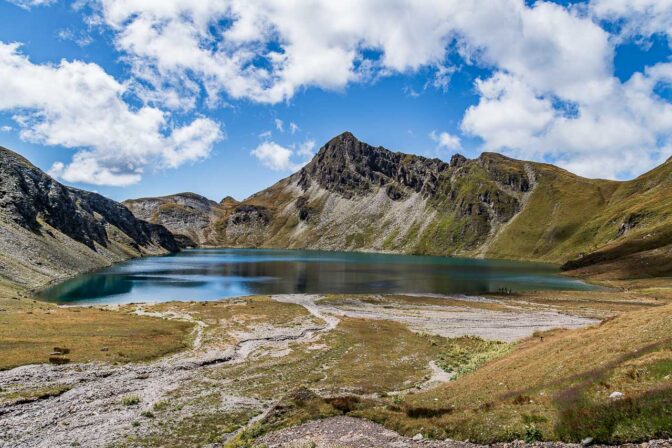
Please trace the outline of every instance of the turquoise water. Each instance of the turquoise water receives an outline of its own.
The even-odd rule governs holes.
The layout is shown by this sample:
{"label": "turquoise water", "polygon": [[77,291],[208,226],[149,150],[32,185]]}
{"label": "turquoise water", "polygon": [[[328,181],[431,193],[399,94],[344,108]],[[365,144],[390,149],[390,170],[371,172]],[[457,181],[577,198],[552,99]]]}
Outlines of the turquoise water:
{"label": "turquoise water", "polygon": [[225,297],[261,294],[304,293],[421,293],[474,294],[498,291],[501,287],[515,291],[534,290],[588,290],[594,287],[575,279],[561,276],[557,267],[546,264],[491,260],[361,253],[254,249],[193,249],[171,255],[136,259],[64,282],[41,293],[42,299],[62,303],[108,303],[157,302],[175,300],[212,300]]}

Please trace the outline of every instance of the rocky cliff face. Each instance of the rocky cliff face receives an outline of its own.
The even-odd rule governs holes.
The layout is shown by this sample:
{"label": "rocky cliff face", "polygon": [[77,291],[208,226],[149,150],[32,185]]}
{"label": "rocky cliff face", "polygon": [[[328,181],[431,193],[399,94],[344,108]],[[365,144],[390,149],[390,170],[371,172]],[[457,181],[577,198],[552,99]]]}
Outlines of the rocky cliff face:
{"label": "rocky cliff face", "polygon": [[240,204],[218,228],[219,242],[226,245],[288,247],[339,250],[369,250],[436,254],[475,253],[497,229],[510,220],[520,209],[534,182],[524,164],[495,154],[486,154],[473,161],[457,155],[450,162],[393,152],[381,147],[373,147],[356,139],[351,133],[344,133],[328,142],[308,165],[294,175],[255,195]]}
{"label": "rocky cliff face", "polygon": [[0,148],[0,276],[28,287],[35,287],[82,272],[101,267],[136,256],[165,253],[178,250],[175,239],[164,227],[139,220],[124,206],[97,194],[63,186],[20,156],[4,148]]}
{"label": "rocky cliff face", "polygon": [[152,223],[165,226],[170,232],[174,234],[181,246],[185,247],[211,245],[216,245],[217,241],[213,237],[213,229],[221,218],[239,203],[232,198],[228,197],[217,203],[195,193],[181,193],[169,196],[154,198],[144,198],[124,201],[124,205],[137,217]]}

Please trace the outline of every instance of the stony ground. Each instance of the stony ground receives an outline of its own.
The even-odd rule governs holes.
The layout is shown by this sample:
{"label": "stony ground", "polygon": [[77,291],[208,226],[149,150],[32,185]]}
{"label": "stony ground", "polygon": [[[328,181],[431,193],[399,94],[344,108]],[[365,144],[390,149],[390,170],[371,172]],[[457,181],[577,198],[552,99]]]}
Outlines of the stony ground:
{"label": "stony ground", "polygon": [[[354,396],[358,400],[421,391],[451,380],[452,374],[439,367],[435,347],[451,341],[447,337],[469,334],[489,339],[516,340],[548,328],[586,326],[596,321],[546,309],[522,308],[493,299],[461,297],[321,297],[305,295],[289,295],[263,299],[232,300],[212,303],[176,303],[151,306],[133,305],[134,313],[194,323],[193,343],[190,349],[153,362],[118,365],[95,363],[63,365],[31,365],[0,372],[0,446],[12,447],[203,446],[245,446],[260,424],[268,431],[312,418],[336,416],[341,407],[328,397]],[[271,434],[260,441],[270,446],[299,446],[294,442],[314,443],[318,446],[456,446],[454,442],[429,442],[409,439],[365,421],[348,418],[332,418]],[[322,397],[309,395],[287,404],[282,401],[291,388],[308,387]]]}
{"label": "stony ground", "polygon": [[[399,448],[478,448],[484,446],[467,442],[448,440],[443,441],[425,440],[420,436],[410,437],[405,437],[378,424],[365,420],[344,416],[339,416],[322,420],[309,422],[305,424],[275,432],[259,439],[257,445],[269,448],[344,448],[348,447],[365,448],[378,448],[382,447]],[[490,446],[502,448],[582,448],[582,444],[570,444],[554,442],[536,443],[513,442],[496,444]],[[666,448],[672,446],[672,442],[660,440],[646,443],[622,445],[625,447],[652,448]],[[601,445],[591,445],[597,448]]]}

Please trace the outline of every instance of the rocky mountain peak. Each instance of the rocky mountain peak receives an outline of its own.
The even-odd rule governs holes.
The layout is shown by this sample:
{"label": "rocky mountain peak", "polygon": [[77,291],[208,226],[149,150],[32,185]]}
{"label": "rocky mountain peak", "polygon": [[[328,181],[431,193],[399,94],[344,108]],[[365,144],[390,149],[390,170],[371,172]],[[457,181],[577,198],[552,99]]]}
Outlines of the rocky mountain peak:
{"label": "rocky mountain peak", "polygon": [[380,187],[386,187],[392,198],[399,199],[413,192],[431,193],[435,187],[439,173],[448,168],[447,164],[437,159],[430,159],[390,151],[382,147],[374,147],[358,140],[351,132],[344,132],[331,140],[321,148],[311,162],[298,173],[299,185],[306,189],[315,182],[326,190],[336,192],[347,198],[369,193]]}

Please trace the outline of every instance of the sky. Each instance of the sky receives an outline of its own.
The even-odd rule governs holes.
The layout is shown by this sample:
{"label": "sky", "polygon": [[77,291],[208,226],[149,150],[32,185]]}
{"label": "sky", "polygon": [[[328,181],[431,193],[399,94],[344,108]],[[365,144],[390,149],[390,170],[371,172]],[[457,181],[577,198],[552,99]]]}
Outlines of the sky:
{"label": "sky", "polygon": [[490,150],[516,158],[553,163],[578,174],[595,178],[630,179],[665,161],[672,153],[672,0],[592,0],[566,2],[507,0],[194,0],[0,0],[0,145],[18,152],[61,182],[100,193],[117,200],[190,191],[218,200],[229,195],[241,200],[301,168],[331,138],[347,130],[373,146],[447,160],[457,152],[471,158]]}

